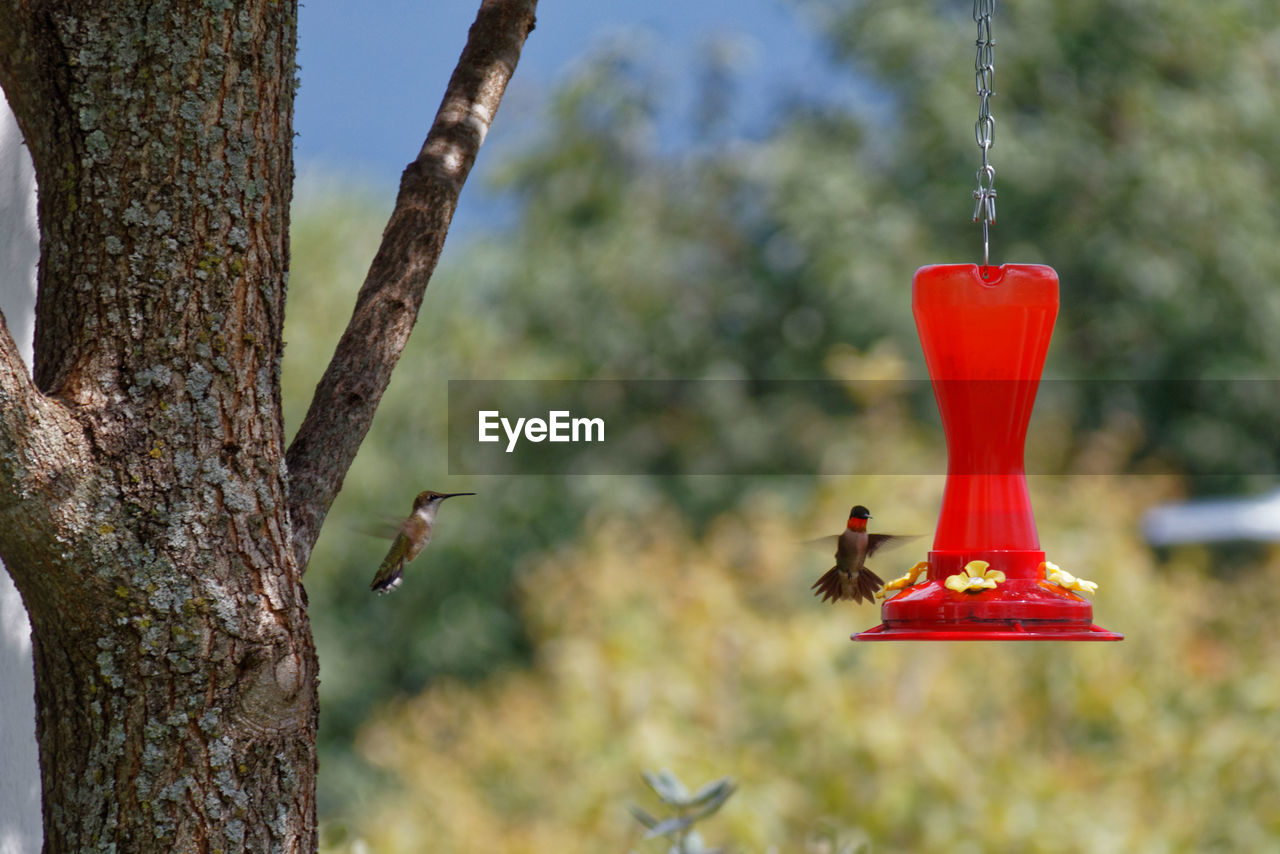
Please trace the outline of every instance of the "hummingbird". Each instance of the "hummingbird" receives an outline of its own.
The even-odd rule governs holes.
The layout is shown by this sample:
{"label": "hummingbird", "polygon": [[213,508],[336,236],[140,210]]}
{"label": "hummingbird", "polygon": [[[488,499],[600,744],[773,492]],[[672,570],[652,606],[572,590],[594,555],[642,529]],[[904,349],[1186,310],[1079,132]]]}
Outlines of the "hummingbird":
{"label": "hummingbird", "polygon": [[845,531],[836,537],[822,538],[825,540],[836,539],[835,565],[812,585],[816,596],[822,596],[824,602],[851,599],[858,602],[873,602],[875,593],[885,582],[865,565],[865,560],[881,548],[891,543],[901,544],[915,537],[883,534],[867,534],[867,519],[872,518],[867,507],[856,504],[851,510]]}
{"label": "hummingbird", "polygon": [[414,559],[428,544],[432,537],[437,511],[442,501],[448,498],[476,494],[471,492],[455,493],[441,493],[429,490],[416,495],[411,514],[399,528],[389,551],[380,566],[369,588],[380,594],[391,592],[401,584],[405,564]]}

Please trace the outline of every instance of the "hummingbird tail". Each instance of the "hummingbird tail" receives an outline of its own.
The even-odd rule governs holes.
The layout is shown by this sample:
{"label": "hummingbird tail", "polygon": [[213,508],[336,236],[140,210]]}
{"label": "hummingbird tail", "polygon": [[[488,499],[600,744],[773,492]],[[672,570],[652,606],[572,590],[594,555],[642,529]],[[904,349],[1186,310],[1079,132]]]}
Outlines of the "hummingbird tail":
{"label": "hummingbird tail", "polygon": [[385,594],[391,592],[400,586],[403,580],[404,560],[384,565],[375,576],[370,586],[371,590],[380,594]]}
{"label": "hummingbird tail", "polygon": [[854,597],[856,601],[874,602],[876,591],[883,587],[884,581],[876,574],[864,566],[859,573],[855,581],[855,590]]}
{"label": "hummingbird tail", "polygon": [[815,596],[821,596],[824,603],[828,601],[836,601],[842,598],[840,580],[838,567],[833,566],[811,586]]}
{"label": "hummingbird tail", "polygon": [[884,583],[880,577],[865,567],[849,582],[838,566],[834,566],[813,584],[814,596],[821,596],[823,602],[851,599],[857,602],[874,602],[874,594]]}

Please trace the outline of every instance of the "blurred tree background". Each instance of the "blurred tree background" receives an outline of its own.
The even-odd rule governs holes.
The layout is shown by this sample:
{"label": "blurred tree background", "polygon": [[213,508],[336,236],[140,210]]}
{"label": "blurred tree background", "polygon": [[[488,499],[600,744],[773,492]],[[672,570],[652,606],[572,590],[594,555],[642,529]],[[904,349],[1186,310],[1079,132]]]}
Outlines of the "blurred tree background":
{"label": "blurred tree background", "polygon": [[[1052,455],[1060,475],[1031,478],[1045,550],[1066,569],[1100,582],[1096,621],[1128,635],[1123,645],[850,645],[846,635],[879,622],[873,608],[819,606],[807,587],[830,563],[795,543],[837,529],[852,502],[869,504],[881,530],[931,532],[943,479],[858,475],[938,454],[936,415],[888,401],[851,423],[782,384],[765,405],[845,476],[686,477],[716,447],[673,446],[662,477],[449,477],[445,460],[447,379],[739,379],[896,380],[924,375],[909,309],[909,276],[918,265],[973,260],[979,249],[970,196],[977,159],[969,3],[829,1],[796,7],[828,35],[831,53],[865,81],[865,101],[854,106],[786,101],[765,133],[742,139],[715,120],[736,95],[724,52],[708,49],[689,146],[667,147],[662,56],[604,48],[552,96],[535,138],[506,153],[487,191],[512,208],[510,223],[456,247],[430,287],[419,326],[313,557],[307,581],[321,658],[323,843],[334,851],[646,851],[625,804],[640,797],[639,770],[667,766],[691,780],[731,775],[741,788],[704,832],[748,851],[830,851],[864,841],[871,851],[1262,851],[1280,837],[1280,711],[1280,680],[1269,673],[1280,561],[1273,552],[1232,574],[1194,548],[1157,565],[1135,533],[1142,508],[1190,488],[1255,486],[1275,479],[1280,398],[1271,380],[1280,361],[1280,6],[1269,1],[1017,0],[996,10],[996,163],[999,206],[992,260],[1052,264],[1062,277],[1062,307],[1046,376],[1065,380],[1057,420],[1033,422],[1032,445]],[[296,426],[377,242],[389,202],[336,184],[303,189],[297,208],[285,378],[288,424]],[[393,597],[372,597],[366,586],[387,544],[359,533],[371,520],[404,514],[423,488],[480,493],[444,507],[438,537]],[[881,575],[894,575],[924,555],[910,550],[881,559]],[[721,439],[767,457],[760,438],[728,431]]]}

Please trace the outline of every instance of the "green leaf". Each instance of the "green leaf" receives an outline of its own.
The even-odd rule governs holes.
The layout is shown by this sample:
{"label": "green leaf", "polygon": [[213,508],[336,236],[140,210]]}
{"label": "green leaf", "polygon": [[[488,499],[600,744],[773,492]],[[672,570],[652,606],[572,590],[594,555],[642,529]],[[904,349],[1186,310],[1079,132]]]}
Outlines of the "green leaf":
{"label": "green leaf", "polygon": [[660,799],[672,806],[681,807],[687,806],[691,796],[687,787],[670,771],[663,769],[656,773],[648,772],[641,772],[645,782],[653,789]]}
{"label": "green leaf", "polygon": [[632,815],[642,824],[647,828],[652,828],[658,823],[658,819],[646,811],[639,807],[632,805],[628,807]]}
{"label": "green leaf", "polygon": [[717,798],[722,802],[735,791],[736,787],[731,778],[725,777],[706,784],[699,789],[691,798],[688,803],[692,808]]}
{"label": "green leaf", "polygon": [[651,827],[646,833],[644,838],[649,839],[681,832],[690,827],[696,820],[688,817],[673,817],[659,822]]}
{"label": "green leaf", "polygon": [[707,817],[718,810],[736,790],[736,786],[731,781],[725,780],[723,786],[719,787],[709,794],[700,808],[689,814],[694,821]]}

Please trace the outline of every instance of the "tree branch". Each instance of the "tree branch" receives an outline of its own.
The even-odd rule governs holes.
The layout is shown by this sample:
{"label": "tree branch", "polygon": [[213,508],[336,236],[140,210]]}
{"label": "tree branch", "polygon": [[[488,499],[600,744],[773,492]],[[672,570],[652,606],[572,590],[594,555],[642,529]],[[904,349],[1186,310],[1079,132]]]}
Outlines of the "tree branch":
{"label": "tree branch", "polygon": [[53,531],[57,525],[45,514],[57,513],[57,499],[65,498],[83,480],[89,464],[88,443],[81,426],[62,404],[41,394],[35,384],[2,315],[0,315],[0,549],[25,596],[40,595],[27,583],[35,579],[18,577],[26,563],[21,559],[33,533]]}
{"label": "tree branch", "polygon": [[2,314],[0,314],[0,484],[7,485],[13,483],[12,450],[20,444],[22,434],[29,430],[29,415],[36,407],[36,402],[41,396],[35,387],[19,349]]}
{"label": "tree branch", "polygon": [[526,38],[535,25],[536,0],[484,0],[430,131],[417,159],[403,172],[397,201],[377,253],[359,293],[353,315],[316,390],[308,412],[286,456],[289,473],[289,499],[294,548],[299,567],[305,567],[325,517],[372,422],[378,405],[415,323],[427,285],[436,266],[461,191],[516,66]]}

